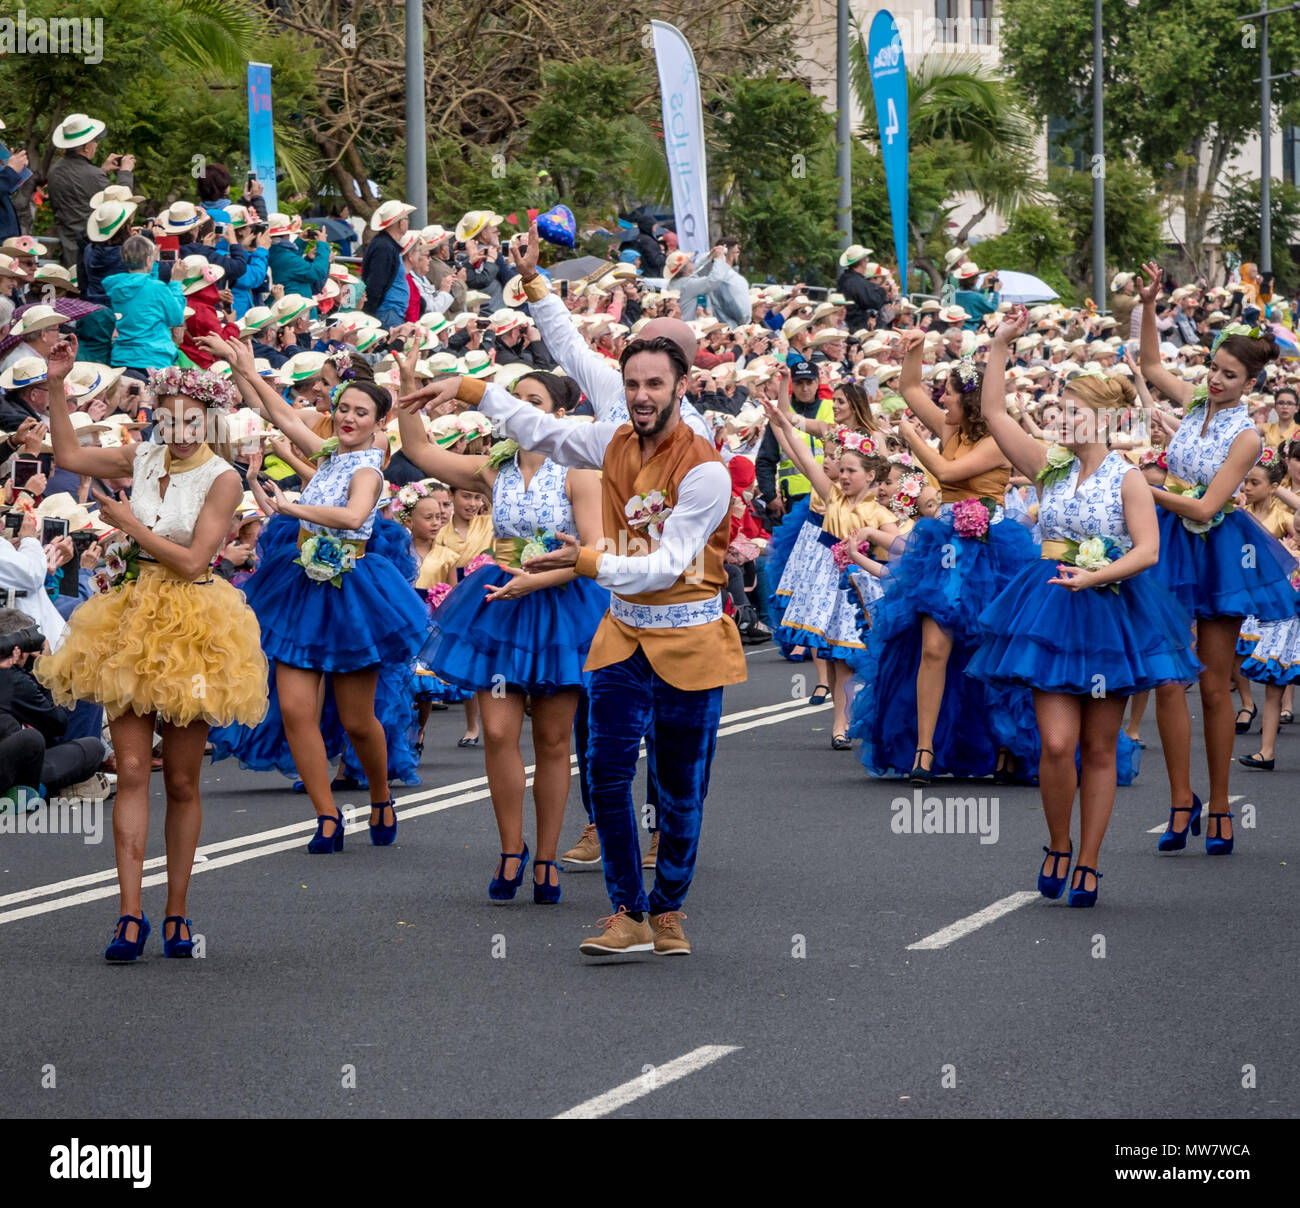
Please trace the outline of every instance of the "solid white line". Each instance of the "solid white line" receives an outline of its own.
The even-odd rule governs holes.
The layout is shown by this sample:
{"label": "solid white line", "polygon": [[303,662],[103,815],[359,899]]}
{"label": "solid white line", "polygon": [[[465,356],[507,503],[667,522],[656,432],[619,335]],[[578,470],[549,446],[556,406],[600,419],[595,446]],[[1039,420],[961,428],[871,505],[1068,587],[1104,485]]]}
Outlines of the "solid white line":
{"label": "solid white line", "polygon": [[[116,870],[112,868],[0,896],[0,905],[17,907],[0,913],[0,925],[114,896],[117,892]],[[198,848],[202,857],[193,867],[194,875],[299,847],[304,834],[314,831],[315,821],[306,820],[249,835],[239,836]],[[489,797],[485,776],[407,795],[394,801],[401,809],[402,822]],[[718,729],[720,737],[782,722],[805,711],[812,713],[831,707],[829,703],[809,708],[803,699],[739,712],[721,720],[750,719]],[[144,877],[143,888],[166,883],[165,856],[147,859],[143,868],[165,869]],[[353,824],[369,818],[369,805],[351,808],[341,807],[346,821]],[[530,785],[535,765],[525,767],[526,785]],[[47,902],[18,906],[38,898],[52,898]],[[576,774],[576,757],[571,757],[571,774]],[[446,799],[446,794],[461,790],[468,790]],[[353,841],[364,841],[365,831]]]}
{"label": "solid white line", "polygon": [[[1151,834],[1163,834],[1167,829],[1168,824],[1166,822],[1148,830],[1146,833]],[[1244,795],[1231,795],[1228,799],[1229,806],[1243,799]],[[1208,810],[1203,813],[1203,822],[1208,822]]]}
{"label": "solid white line", "polygon": [[700,1047],[662,1066],[650,1067],[641,1075],[604,1094],[588,1100],[552,1118],[555,1119],[594,1119],[608,1115],[666,1085],[689,1075],[731,1053],[739,1051],[740,1046],[712,1045]]}
{"label": "solid white line", "polygon": [[1007,914],[1027,904],[1040,896],[1036,891],[1018,891],[908,946],[906,950],[930,950],[942,948]]}

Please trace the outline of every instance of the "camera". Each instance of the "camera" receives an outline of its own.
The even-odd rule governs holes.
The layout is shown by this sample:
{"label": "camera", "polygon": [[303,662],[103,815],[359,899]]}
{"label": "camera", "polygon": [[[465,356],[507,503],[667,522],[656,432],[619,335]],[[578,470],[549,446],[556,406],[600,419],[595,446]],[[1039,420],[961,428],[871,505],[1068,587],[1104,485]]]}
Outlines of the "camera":
{"label": "camera", "polygon": [[40,653],[43,648],[45,639],[39,628],[33,624],[22,629],[0,636],[0,654],[6,656],[16,647],[20,652],[30,654]]}

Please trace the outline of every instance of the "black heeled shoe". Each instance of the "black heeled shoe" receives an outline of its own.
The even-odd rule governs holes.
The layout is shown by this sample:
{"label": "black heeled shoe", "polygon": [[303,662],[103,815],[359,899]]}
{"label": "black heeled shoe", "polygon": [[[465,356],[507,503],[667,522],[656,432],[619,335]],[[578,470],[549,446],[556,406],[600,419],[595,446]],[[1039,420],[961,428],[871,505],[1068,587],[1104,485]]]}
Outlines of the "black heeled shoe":
{"label": "black heeled shoe", "polygon": [[837,751],[853,749],[853,744],[848,738],[846,734],[837,734],[833,736],[831,743],[831,748]]}
{"label": "black heeled shoe", "polygon": [[993,784],[1005,785],[1014,783],[1016,775],[1015,768],[1015,759],[1007,750],[1000,755],[1000,762],[993,774]]}
{"label": "black heeled shoe", "polygon": [[1245,723],[1239,720],[1235,720],[1235,729],[1237,734],[1244,734],[1249,732],[1257,712],[1257,708],[1254,706],[1248,707],[1243,707],[1236,712],[1239,719],[1242,713],[1248,713]]}
{"label": "black heeled shoe", "polygon": [[1249,756],[1238,757],[1239,764],[1253,769],[1272,771],[1275,769],[1275,759],[1264,759],[1261,754],[1257,753]]}
{"label": "black heeled shoe", "polygon": [[808,698],[808,704],[816,706],[824,703],[831,698],[831,689],[829,685],[819,683],[816,687],[813,694]]}
{"label": "black heeled shoe", "polygon": [[933,778],[933,769],[921,767],[920,755],[927,753],[931,755],[933,764],[934,752],[930,748],[918,748],[916,750],[916,760],[910,774],[910,780],[913,785],[927,785],[931,783]]}

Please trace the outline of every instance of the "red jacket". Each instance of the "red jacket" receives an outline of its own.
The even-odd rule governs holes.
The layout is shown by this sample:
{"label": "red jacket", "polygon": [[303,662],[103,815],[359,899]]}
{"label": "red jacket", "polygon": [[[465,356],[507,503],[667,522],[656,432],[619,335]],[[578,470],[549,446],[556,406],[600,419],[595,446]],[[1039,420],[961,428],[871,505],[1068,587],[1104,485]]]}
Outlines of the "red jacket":
{"label": "red jacket", "polygon": [[195,344],[196,337],[209,334],[219,335],[228,340],[239,338],[239,329],[234,323],[224,323],[218,318],[217,307],[220,301],[216,284],[209,284],[202,289],[186,297],[184,303],[196,313],[185,319],[185,336],[180,350],[199,368],[208,369],[216,358]]}

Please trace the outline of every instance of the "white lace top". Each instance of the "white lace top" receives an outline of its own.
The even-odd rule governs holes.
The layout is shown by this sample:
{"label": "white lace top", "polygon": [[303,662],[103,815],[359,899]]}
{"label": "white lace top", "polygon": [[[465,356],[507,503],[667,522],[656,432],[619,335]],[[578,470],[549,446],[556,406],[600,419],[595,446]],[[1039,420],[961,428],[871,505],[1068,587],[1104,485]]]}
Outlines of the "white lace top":
{"label": "white lace top", "polygon": [[[334,507],[345,507],[348,501],[350,486],[353,475],[366,469],[372,469],[382,477],[383,452],[378,449],[365,449],[346,453],[337,453],[323,460],[319,468],[303,490],[299,502],[303,505]],[[377,509],[377,505],[359,529],[351,530],[340,530],[302,521],[301,527],[313,533],[327,532],[337,537],[361,540],[369,538],[372,532]]]}
{"label": "white lace top", "polygon": [[571,534],[576,532],[572,509],[565,491],[568,468],[548,459],[538,469],[525,490],[517,456],[500,466],[493,487],[493,526],[496,537],[532,539],[538,530],[550,529]]}
{"label": "white lace top", "polygon": [[159,536],[187,548],[192,542],[194,529],[212,483],[224,472],[233,468],[228,462],[215,455],[199,466],[170,476],[165,496],[160,495],[159,482],[166,474],[167,446],[145,442],[137,446],[134,456],[130,506],[134,516]]}
{"label": "white lace top", "polygon": [[1129,472],[1138,473],[1139,469],[1116,452],[1110,452],[1094,472],[1079,486],[1080,462],[1076,456],[1066,477],[1040,492],[1039,523],[1043,540],[1072,540],[1080,542],[1092,537],[1109,537],[1126,550],[1133,546],[1127,527],[1121,492],[1124,475]]}
{"label": "white lace top", "polygon": [[[1216,412],[1211,419],[1205,435],[1201,435],[1205,420],[1205,404],[1190,410],[1169,443],[1167,451],[1167,465],[1170,473],[1190,483],[1208,485],[1227,459],[1233,441],[1243,432],[1256,430],[1245,402]],[[1262,452],[1262,439],[1258,452]]]}

